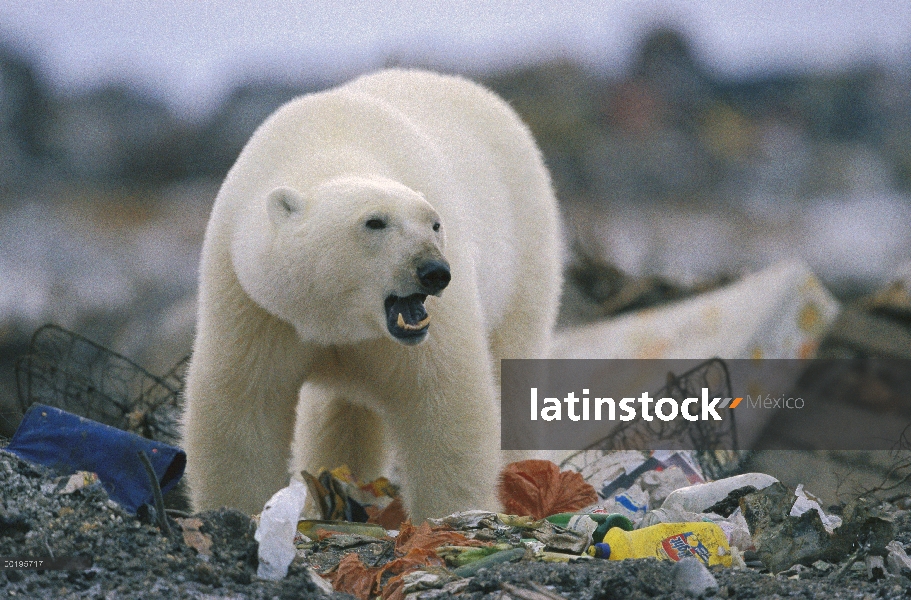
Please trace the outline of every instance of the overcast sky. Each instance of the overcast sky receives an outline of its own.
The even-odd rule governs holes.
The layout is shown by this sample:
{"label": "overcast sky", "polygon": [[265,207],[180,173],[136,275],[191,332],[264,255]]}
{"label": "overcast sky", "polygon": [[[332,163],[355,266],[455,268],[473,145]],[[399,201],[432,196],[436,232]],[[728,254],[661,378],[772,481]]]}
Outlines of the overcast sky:
{"label": "overcast sky", "polygon": [[137,83],[189,115],[204,113],[235,82],[252,74],[300,80],[322,75],[340,76],[379,66],[390,56],[473,72],[557,56],[568,56],[609,71],[620,71],[644,31],[658,23],[673,25],[690,35],[698,54],[713,68],[734,74],[784,68],[828,68],[859,60],[877,59],[894,64],[911,61],[911,0],[676,0],[656,1],[592,0],[459,0],[448,2],[425,0],[240,0],[232,2],[225,0],[10,0],[0,2],[0,34],[40,62],[44,77],[57,88],[81,90],[115,78]]}

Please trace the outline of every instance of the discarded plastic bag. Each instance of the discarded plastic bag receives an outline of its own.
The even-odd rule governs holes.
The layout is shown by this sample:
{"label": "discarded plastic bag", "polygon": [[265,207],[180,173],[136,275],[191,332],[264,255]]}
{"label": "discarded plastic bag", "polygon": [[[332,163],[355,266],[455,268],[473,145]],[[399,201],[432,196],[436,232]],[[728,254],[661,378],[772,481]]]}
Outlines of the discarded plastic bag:
{"label": "discarded plastic bag", "polygon": [[638,483],[643,490],[649,495],[649,506],[660,506],[672,492],[678,489],[692,485],[692,483],[680,467],[674,466],[661,470],[654,470],[646,472],[639,478]]}
{"label": "discarded plastic bag", "polygon": [[[560,468],[579,472],[583,478],[595,487],[601,499],[611,497],[617,492],[625,490],[637,483],[652,496],[652,489],[656,490],[658,499],[662,501],[672,489],[703,482],[705,479],[692,451],[666,451],[658,450],[653,452],[630,450],[607,451],[601,450],[586,450],[573,453],[561,462]],[[659,501],[653,498],[652,503],[657,505]]]}
{"label": "discarded plastic bag", "polygon": [[675,509],[698,513],[725,499],[733,491],[748,486],[752,486],[758,490],[760,490],[779,481],[775,477],[762,473],[747,473],[678,489],[669,494],[660,508]]}
{"label": "discarded plastic bag", "polygon": [[162,494],[171,490],[182,477],[186,463],[186,455],[180,448],[152,440],[43,404],[33,404],[27,411],[6,450],[26,460],[65,472],[88,471],[96,474],[110,497],[133,515],[139,507],[154,502],[153,486],[138,453],[144,451],[150,461]]}
{"label": "discarded plastic bag", "polygon": [[292,479],[289,485],[275,493],[264,506],[254,538],[259,544],[259,564],[256,576],[264,579],[277,580],[285,577],[289,566],[295,555],[294,539],[299,518],[307,498],[307,488],[305,484]]}
{"label": "discarded plastic bag", "polygon": [[617,492],[609,498],[601,501],[597,504],[586,507],[584,511],[590,513],[613,513],[620,514],[631,520],[634,524],[638,524],[649,510],[649,496],[636,484],[621,492]]}

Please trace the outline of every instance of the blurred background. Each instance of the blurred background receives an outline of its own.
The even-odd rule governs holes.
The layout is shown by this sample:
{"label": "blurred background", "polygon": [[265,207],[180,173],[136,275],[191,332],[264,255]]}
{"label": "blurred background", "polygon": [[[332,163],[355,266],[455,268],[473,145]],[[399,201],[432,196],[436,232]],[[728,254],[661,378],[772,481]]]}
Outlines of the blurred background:
{"label": "blurred background", "polygon": [[[53,321],[107,345],[159,374],[189,352],[193,332],[197,262],[207,215],[221,180],[255,127],[275,108],[298,94],[319,90],[385,65],[419,66],[468,75],[508,98],[534,132],[550,167],[573,248],[566,265],[594,264],[610,277],[659,278],[663,286],[696,289],[760,269],[784,257],[801,256],[841,300],[857,298],[900,276],[911,277],[911,3],[867,0],[673,1],[657,2],[559,0],[442,2],[292,1],[31,1],[0,4],[0,408],[0,434],[11,434],[15,388],[13,364],[37,326]],[[580,320],[586,310],[568,302],[563,323]]]}

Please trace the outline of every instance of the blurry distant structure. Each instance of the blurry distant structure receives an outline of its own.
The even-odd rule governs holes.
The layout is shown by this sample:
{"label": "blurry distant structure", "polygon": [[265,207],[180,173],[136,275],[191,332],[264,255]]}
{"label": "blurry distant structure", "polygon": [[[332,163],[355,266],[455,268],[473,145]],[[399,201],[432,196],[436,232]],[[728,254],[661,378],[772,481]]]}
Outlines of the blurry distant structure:
{"label": "blurry distant structure", "polygon": [[[528,122],[545,152],[562,198],[568,201],[704,200],[759,195],[806,198],[854,188],[884,187],[911,191],[911,66],[890,70],[872,63],[837,72],[799,74],[767,72],[740,79],[723,78],[704,67],[685,36],[670,28],[660,28],[644,36],[628,74],[614,80],[565,61],[538,64],[485,75],[485,82],[512,102]],[[120,83],[72,96],[52,97],[39,81],[28,58],[0,46],[0,149],[5,159],[0,167],[0,181],[14,185],[27,169],[46,168],[64,180],[140,188],[200,178],[221,179],[254,129],[271,111],[294,96],[336,83],[317,79],[297,85],[259,80],[241,85],[202,123],[188,123],[171,114],[163,102]]]}
{"label": "blurry distant structure", "polygon": [[664,100],[669,108],[669,117],[679,121],[674,124],[685,128],[693,123],[685,116],[704,112],[714,95],[710,80],[697,61],[689,42],[680,34],[671,29],[658,29],[644,39],[631,74],[631,82],[651,88],[653,93]]}
{"label": "blurry distant structure", "polygon": [[5,46],[0,45],[0,158],[0,189],[17,184],[37,167],[44,157],[43,143],[45,139],[43,129],[48,117],[48,94],[37,79],[33,68],[27,59]]}
{"label": "blurry distant structure", "polygon": [[221,180],[256,127],[280,105],[298,95],[324,87],[329,84],[287,85],[263,81],[245,84],[237,88],[214,113],[201,123],[189,123],[175,116],[164,102],[124,83],[119,82],[78,94],[53,96],[41,83],[29,59],[5,46],[0,42],[0,157],[0,187],[9,191],[26,184],[40,172],[43,178],[111,188],[146,189],[199,178]]}
{"label": "blurry distant structure", "polygon": [[606,79],[570,64],[550,64],[491,76],[487,83],[512,101],[532,127],[551,165],[562,199],[570,201],[695,201],[770,196],[784,201],[873,188],[911,191],[911,64],[891,71],[874,64],[859,65],[842,72],[796,74],[771,71],[743,79],[720,78],[698,61],[685,37],[672,30],[659,29],[644,38],[629,74],[617,80]]}
{"label": "blurry distant structure", "polygon": [[302,86],[294,86],[265,82],[246,84],[234,90],[221,107],[197,132],[186,156],[184,165],[186,174],[193,176],[203,176],[221,179],[236,159],[240,151],[254,131],[275,109],[295,97],[315,89]]}
{"label": "blurry distant structure", "polygon": [[[700,135],[699,123],[693,116],[707,114],[717,94],[713,84],[696,59],[687,40],[673,30],[659,28],[644,39],[629,77],[612,85],[602,96],[602,123],[608,131],[613,130],[615,138],[605,140],[602,146],[591,149],[587,162],[601,189],[613,189],[627,197],[665,198],[674,195],[686,197],[711,188],[718,180],[720,170]],[[624,161],[619,156],[628,154],[630,148],[635,153]],[[610,163],[623,165],[612,174]]]}
{"label": "blurry distant structure", "polygon": [[123,85],[113,85],[75,97],[57,100],[47,128],[47,145],[51,159],[64,177],[85,181],[147,185],[175,179],[183,175],[181,168],[181,125],[169,112],[164,104],[150,99]]}

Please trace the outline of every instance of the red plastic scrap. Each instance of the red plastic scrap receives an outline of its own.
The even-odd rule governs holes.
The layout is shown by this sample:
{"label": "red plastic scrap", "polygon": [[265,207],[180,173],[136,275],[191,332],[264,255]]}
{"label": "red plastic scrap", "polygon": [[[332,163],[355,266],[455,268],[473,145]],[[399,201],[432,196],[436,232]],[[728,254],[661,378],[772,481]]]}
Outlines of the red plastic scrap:
{"label": "red plastic scrap", "polygon": [[408,517],[400,498],[396,498],[383,509],[371,506],[365,506],[365,509],[369,516],[367,523],[374,523],[379,525],[388,530],[399,530]]}
{"label": "red plastic scrap", "polygon": [[347,593],[363,600],[367,600],[371,597],[374,583],[374,574],[379,568],[367,568],[356,553],[349,553],[343,557],[336,569],[323,577],[329,580],[335,591]]}
{"label": "red plastic scrap", "polygon": [[491,543],[467,538],[462,534],[447,527],[431,527],[426,521],[416,528],[409,522],[404,522],[396,540],[396,553],[405,554],[416,548],[431,550],[444,545],[465,546],[487,546]]}
{"label": "red plastic scrap", "polygon": [[404,575],[413,571],[428,567],[445,567],[445,561],[437,555],[434,549],[444,545],[475,546],[486,546],[490,543],[470,539],[455,531],[445,527],[432,527],[426,522],[417,527],[406,521],[402,524],[400,532],[396,539],[395,553],[397,558],[381,566],[369,568],[364,565],[356,553],[347,554],[335,570],[325,576],[332,584],[336,591],[348,593],[365,600],[380,594],[386,600],[397,600],[402,598],[402,588],[404,584]]}
{"label": "red plastic scrap", "polygon": [[541,519],[551,515],[563,512],[574,512],[596,502],[599,498],[594,488],[584,480],[580,473],[572,471],[560,472],[558,466],[552,462],[544,460],[527,460],[511,463],[505,467],[502,473],[498,490],[499,498],[504,507],[506,513],[521,516],[531,516],[536,519]]}
{"label": "red plastic scrap", "polygon": [[[382,588],[382,597],[385,600],[402,598],[401,589],[404,583],[404,575],[426,567],[445,567],[445,561],[432,550],[421,548],[412,548],[405,556],[391,561],[382,567],[382,572],[378,574],[376,580]],[[383,584],[382,580],[384,573],[390,573],[394,575]]]}
{"label": "red plastic scrap", "polygon": [[385,599],[401,589],[404,574],[429,566],[445,567],[445,561],[430,549],[413,547],[404,555],[381,566],[369,568],[365,566],[357,553],[349,553],[344,557],[335,570],[325,576],[332,584],[336,591],[352,594],[362,600],[366,600],[382,593]]}

